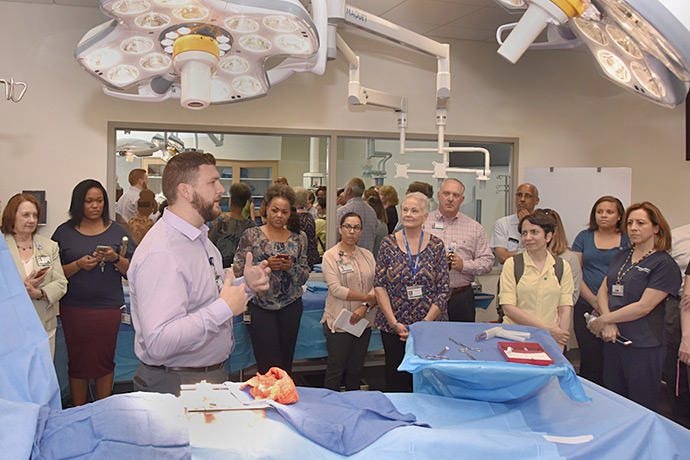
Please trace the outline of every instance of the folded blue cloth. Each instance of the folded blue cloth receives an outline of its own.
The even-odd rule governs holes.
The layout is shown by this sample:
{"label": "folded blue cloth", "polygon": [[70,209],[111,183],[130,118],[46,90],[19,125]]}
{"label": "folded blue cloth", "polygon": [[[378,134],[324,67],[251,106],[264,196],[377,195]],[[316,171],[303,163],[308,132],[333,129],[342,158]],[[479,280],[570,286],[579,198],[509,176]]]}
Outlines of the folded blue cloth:
{"label": "folded blue cloth", "polygon": [[65,458],[116,459],[187,459],[191,457],[188,423],[182,405],[174,396],[154,393],[133,393],[117,395],[82,406],[60,411],[51,411],[44,405],[38,417],[34,444],[31,456],[32,460]]}
{"label": "folded blue cloth", "polygon": [[326,283],[321,281],[308,281],[306,284],[306,289],[311,292],[326,292],[328,291],[328,287]]}
{"label": "folded blue cloth", "polygon": [[291,405],[283,405],[267,400],[299,433],[316,443],[330,450],[343,455],[351,455],[360,451],[394,428],[408,426],[430,427],[429,425],[417,423],[415,415],[410,413],[404,414],[400,413],[386,396],[380,392],[353,391],[340,393],[325,389],[298,387],[299,401]]}

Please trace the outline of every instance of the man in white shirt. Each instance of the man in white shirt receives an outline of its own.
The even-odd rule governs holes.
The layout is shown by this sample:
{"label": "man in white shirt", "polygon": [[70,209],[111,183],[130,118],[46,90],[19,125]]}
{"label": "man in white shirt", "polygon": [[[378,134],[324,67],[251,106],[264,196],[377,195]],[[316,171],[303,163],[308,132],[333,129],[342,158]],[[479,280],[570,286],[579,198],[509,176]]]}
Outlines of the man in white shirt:
{"label": "man in white shirt", "polygon": [[125,221],[127,222],[138,214],[137,209],[137,203],[140,197],[140,192],[143,190],[148,189],[148,178],[146,170],[142,169],[133,169],[129,174],[128,178],[130,185],[130,187],[117,202],[115,208],[116,213],[122,216]]}
{"label": "man in white shirt", "polygon": [[475,277],[489,272],[492,268],[494,261],[494,257],[489,246],[487,237],[482,226],[476,221],[459,211],[460,206],[464,200],[464,184],[456,179],[447,179],[441,185],[438,195],[439,208],[429,214],[423,229],[443,240],[449,259],[451,295],[447,304],[449,321],[475,322],[475,303],[473,290],[471,285]]}
{"label": "man in white shirt", "polygon": [[490,244],[498,260],[501,265],[510,257],[524,249],[518,227],[520,220],[526,216],[533,213],[536,206],[539,202],[539,197],[537,189],[533,184],[525,183],[518,186],[515,197],[517,213],[501,218],[496,222]]}

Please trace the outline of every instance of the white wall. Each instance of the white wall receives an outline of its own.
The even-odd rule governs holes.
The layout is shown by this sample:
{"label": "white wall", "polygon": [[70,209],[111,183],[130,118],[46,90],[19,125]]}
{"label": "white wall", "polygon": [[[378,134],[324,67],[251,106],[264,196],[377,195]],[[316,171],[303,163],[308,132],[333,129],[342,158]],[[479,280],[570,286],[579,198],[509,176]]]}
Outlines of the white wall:
{"label": "white wall", "polygon": [[[396,132],[396,115],[380,109],[366,110],[346,105],[347,68],[341,59],[330,64],[325,76],[298,74],[273,88],[267,97],[237,104],[211,107],[200,112],[181,109],[177,100],[160,103],[137,103],[110,98],[102,93],[99,83],[80,68],[72,56],[76,45],[86,31],[106,20],[98,9],[0,1],[0,78],[13,78],[28,83],[28,91],[19,105],[0,99],[0,198],[4,203],[11,195],[23,189],[45,189],[49,203],[48,224],[42,233],[48,234],[64,220],[72,186],[86,177],[106,180],[107,122],[122,121],[226,126],[388,132]],[[528,52],[517,65],[510,65],[495,53],[495,44],[459,41],[451,43],[452,97],[448,114],[448,135],[519,137],[519,180],[525,167],[556,166],[625,166],[633,168],[632,201],[649,200],[659,205],[674,227],[690,221],[684,200],[677,198],[690,170],[684,159],[685,116],[683,108],[668,111],[622,91],[599,76],[586,53],[561,51]],[[409,99],[409,129],[411,133],[434,133],[434,91],[436,62],[428,57],[349,32],[343,34],[362,59],[362,81],[364,85],[406,95]]]}

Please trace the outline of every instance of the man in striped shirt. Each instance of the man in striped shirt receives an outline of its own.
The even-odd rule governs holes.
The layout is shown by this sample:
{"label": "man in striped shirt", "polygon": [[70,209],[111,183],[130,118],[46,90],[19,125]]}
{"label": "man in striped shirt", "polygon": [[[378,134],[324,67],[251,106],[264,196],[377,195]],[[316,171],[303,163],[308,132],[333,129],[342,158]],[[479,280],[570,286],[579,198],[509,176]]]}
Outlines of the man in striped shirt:
{"label": "man in striped shirt", "polygon": [[494,262],[494,256],[489,246],[487,236],[482,226],[476,221],[459,211],[460,206],[464,200],[464,185],[459,180],[450,178],[443,182],[437,196],[439,203],[438,209],[430,213],[424,225],[424,231],[427,231],[443,240],[448,256],[450,272],[451,296],[448,302],[448,313],[450,321],[475,322],[475,302],[471,284],[476,276],[488,273],[492,269]]}

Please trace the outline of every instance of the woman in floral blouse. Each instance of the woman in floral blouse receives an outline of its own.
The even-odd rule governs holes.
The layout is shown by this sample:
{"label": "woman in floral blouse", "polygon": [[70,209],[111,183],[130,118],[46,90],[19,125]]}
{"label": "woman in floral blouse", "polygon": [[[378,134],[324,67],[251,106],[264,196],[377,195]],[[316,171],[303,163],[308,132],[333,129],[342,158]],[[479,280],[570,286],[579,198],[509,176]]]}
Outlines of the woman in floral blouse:
{"label": "woman in floral blouse", "polygon": [[407,195],[402,204],[402,219],[403,229],[385,237],[380,245],[374,284],[379,307],[375,324],[380,330],[385,353],[386,392],[412,391],[412,377],[409,373],[396,371],[405,353],[405,342],[409,334],[406,326],[419,321],[447,320],[446,306],[450,291],[448,267],[442,240],[423,231],[422,226],[428,216],[429,206],[429,199],[418,191]]}
{"label": "woman in floral blouse", "polygon": [[267,215],[267,223],[262,226],[247,229],[240,240],[236,251],[233,268],[236,275],[243,273],[247,251],[251,251],[256,262],[267,260],[271,269],[270,280],[270,288],[264,292],[257,293],[248,303],[248,309],[251,319],[248,329],[259,373],[265,374],[271,367],[276,366],[290,373],[302,312],[302,287],[307,281],[309,274],[307,259],[307,243],[305,237],[299,233],[299,229],[286,229],[295,199],[294,191],[288,186],[276,185],[269,188],[264,197]]}

